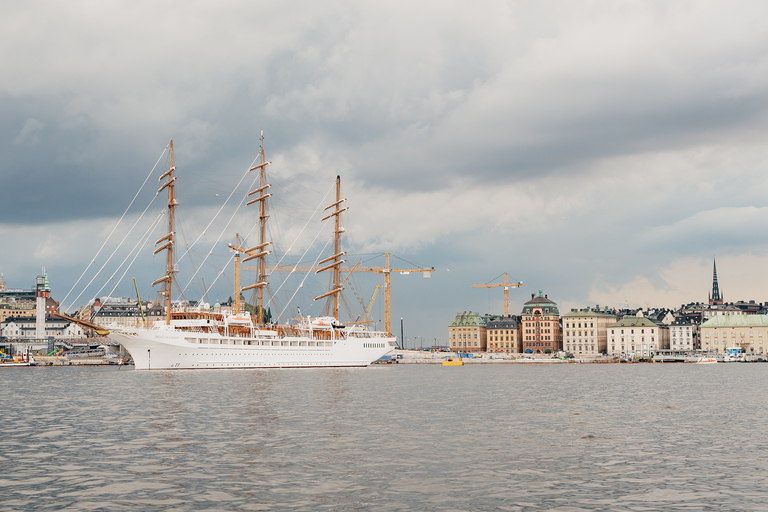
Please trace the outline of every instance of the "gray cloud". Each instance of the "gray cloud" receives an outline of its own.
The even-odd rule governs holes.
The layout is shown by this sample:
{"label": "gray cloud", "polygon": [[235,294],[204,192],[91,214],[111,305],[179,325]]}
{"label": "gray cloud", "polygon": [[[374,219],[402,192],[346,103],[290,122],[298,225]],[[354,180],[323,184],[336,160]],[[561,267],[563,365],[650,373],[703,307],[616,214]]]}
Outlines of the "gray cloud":
{"label": "gray cloud", "polygon": [[[768,8],[761,2],[636,3],[619,6],[568,1],[531,4],[526,2],[359,4],[338,2],[198,4],[20,4],[6,8],[0,24],[0,43],[6,79],[0,86],[0,203],[5,208],[0,230],[22,246],[37,246],[33,256],[4,254],[0,267],[31,274],[55,251],[70,243],[62,288],[73,284],[78,261],[92,258],[92,244],[82,239],[84,226],[109,225],[120,215],[171,137],[175,142],[184,212],[198,230],[203,214],[216,210],[257,153],[262,128],[282,196],[276,198],[274,220],[286,234],[302,224],[337,173],[343,176],[360,251],[391,250],[421,263],[453,269],[427,284],[404,283],[397,307],[404,312],[420,308],[419,287],[439,291],[431,315],[489,305],[462,288],[506,271],[568,303],[583,301],[598,282],[622,291],[622,284],[669,267],[681,258],[759,248],[752,227],[762,222],[768,78],[764,21]],[[136,202],[145,205],[155,192],[154,182]],[[441,329],[450,319],[424,321],[429,329]],[[145,263],[142,276],[154,273],[154,263]],[[46,243],[24,238],[31,232]]]}

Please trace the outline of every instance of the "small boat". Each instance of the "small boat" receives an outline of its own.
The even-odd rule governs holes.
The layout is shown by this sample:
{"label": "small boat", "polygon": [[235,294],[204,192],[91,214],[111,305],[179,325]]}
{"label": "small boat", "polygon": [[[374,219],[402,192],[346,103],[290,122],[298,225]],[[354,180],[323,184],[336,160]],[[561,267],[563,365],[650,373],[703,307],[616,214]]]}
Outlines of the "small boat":
{"label": "small boat", "polygon": [[12,356],[5,354],[0,355],[0,367],[8,367],[31,366],[36,366],[36,362],[29,352],[28,350],[27,353],[23,355]]}
{"label": "small boat", "polygon": [[445,366],[463,366],[464,364],[463,360],[460,358],[451,356],[446,359],[442,361],[442,365]]}
{"label": "small boat", "polygon": [[700,357],[696,363],[697,364],[713,364],[717,363],[717,359],[710,357]]}

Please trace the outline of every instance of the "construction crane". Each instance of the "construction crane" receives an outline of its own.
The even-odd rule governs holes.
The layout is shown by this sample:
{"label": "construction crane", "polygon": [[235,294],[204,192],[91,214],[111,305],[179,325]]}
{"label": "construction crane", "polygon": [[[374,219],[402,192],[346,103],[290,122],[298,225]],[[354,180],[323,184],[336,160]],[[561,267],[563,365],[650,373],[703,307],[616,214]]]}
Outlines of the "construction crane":
{"label": "construction crane", "polygon": [[[339,268],[340,271],[347,272],[371,272],[375,274],[383,274],[385,283],[383,286],[384,290],[384,309],[385,323],[384,330],[391,334],[391,275],[394,271],[404,275],[414,272],[422,272],[425,279],[431,277],[430,273],[435,271],[434,267],[430,268],[398,269],[394,269],[390,268],[390,252],[385,252],[385,263],[384,267],[370,267],[358,266]],[[276,266],[265,268],[268,273],[279,271],[298,272],[304,272],[317,271],[320,267]],[[259,270],[257,267],[245,267],[244,270],[249,271]]]}
{"label": "construction crane", "polygon": [[504,316],[509,316],[509,303],[508,292],[510,287],[518,287],[523,285],[523,282],[521,281],[517,283],[508,283],[507,271],[504,274],[504,283],[475,284],[471,286],[474,288],[484,287],[486,288],[499,287],[504,286]]}
{"label": "construction crane", "polygon": [[[240,285],[241,279],[240,273],[241,265],[241,254],[245,254],[248,256],[253,256],[254,254],[251,249],[246,249],[240,246],[239,234],[236,234],[236,239],[235,244],[228,244],[228,247],[235,252],[234,259],[234,282],[233,313],[238,316],[241,312],[242,307],[241,300],[241,296],[242,290]],[[262,322],[262,318],[258,318],[258,323]]]}
{"label": "construction crane", "polygon": [[369,302],[366,308],[365,313],[363,318],[363,322],[368,322],[370,316],[372,311],[373,307],[378,291],[381,287],[381,285],[376,285],[375,289]]}

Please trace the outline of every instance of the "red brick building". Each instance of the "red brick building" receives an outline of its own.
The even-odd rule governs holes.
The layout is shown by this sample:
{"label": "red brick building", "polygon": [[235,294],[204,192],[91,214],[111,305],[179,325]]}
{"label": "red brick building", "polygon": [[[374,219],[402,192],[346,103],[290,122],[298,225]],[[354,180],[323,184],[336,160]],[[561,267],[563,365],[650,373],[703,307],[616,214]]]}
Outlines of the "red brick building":
{"label": "red brick building", "polygon": [[538,296],[532,294],[532,298],[524,304],[522,312],[522,330],[522,353],[554,353],[562,348],[562,336],[559,321],[559,312],[556,304],[539,290]]}

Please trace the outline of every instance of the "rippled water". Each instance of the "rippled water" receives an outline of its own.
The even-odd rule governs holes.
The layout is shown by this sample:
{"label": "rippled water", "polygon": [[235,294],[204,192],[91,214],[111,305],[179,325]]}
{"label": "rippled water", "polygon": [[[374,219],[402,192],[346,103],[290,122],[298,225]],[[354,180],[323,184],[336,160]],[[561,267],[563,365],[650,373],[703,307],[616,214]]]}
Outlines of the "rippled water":
{"label": "rippled water", "polygon": [[767,510],[768,364],[642,365],[470,365],[462,367],[398,365],[353,369],[146,372],[112,368],[9,368],[0,370],[3,400],[0,404],[0,510],[455,510],[556,511]]}

